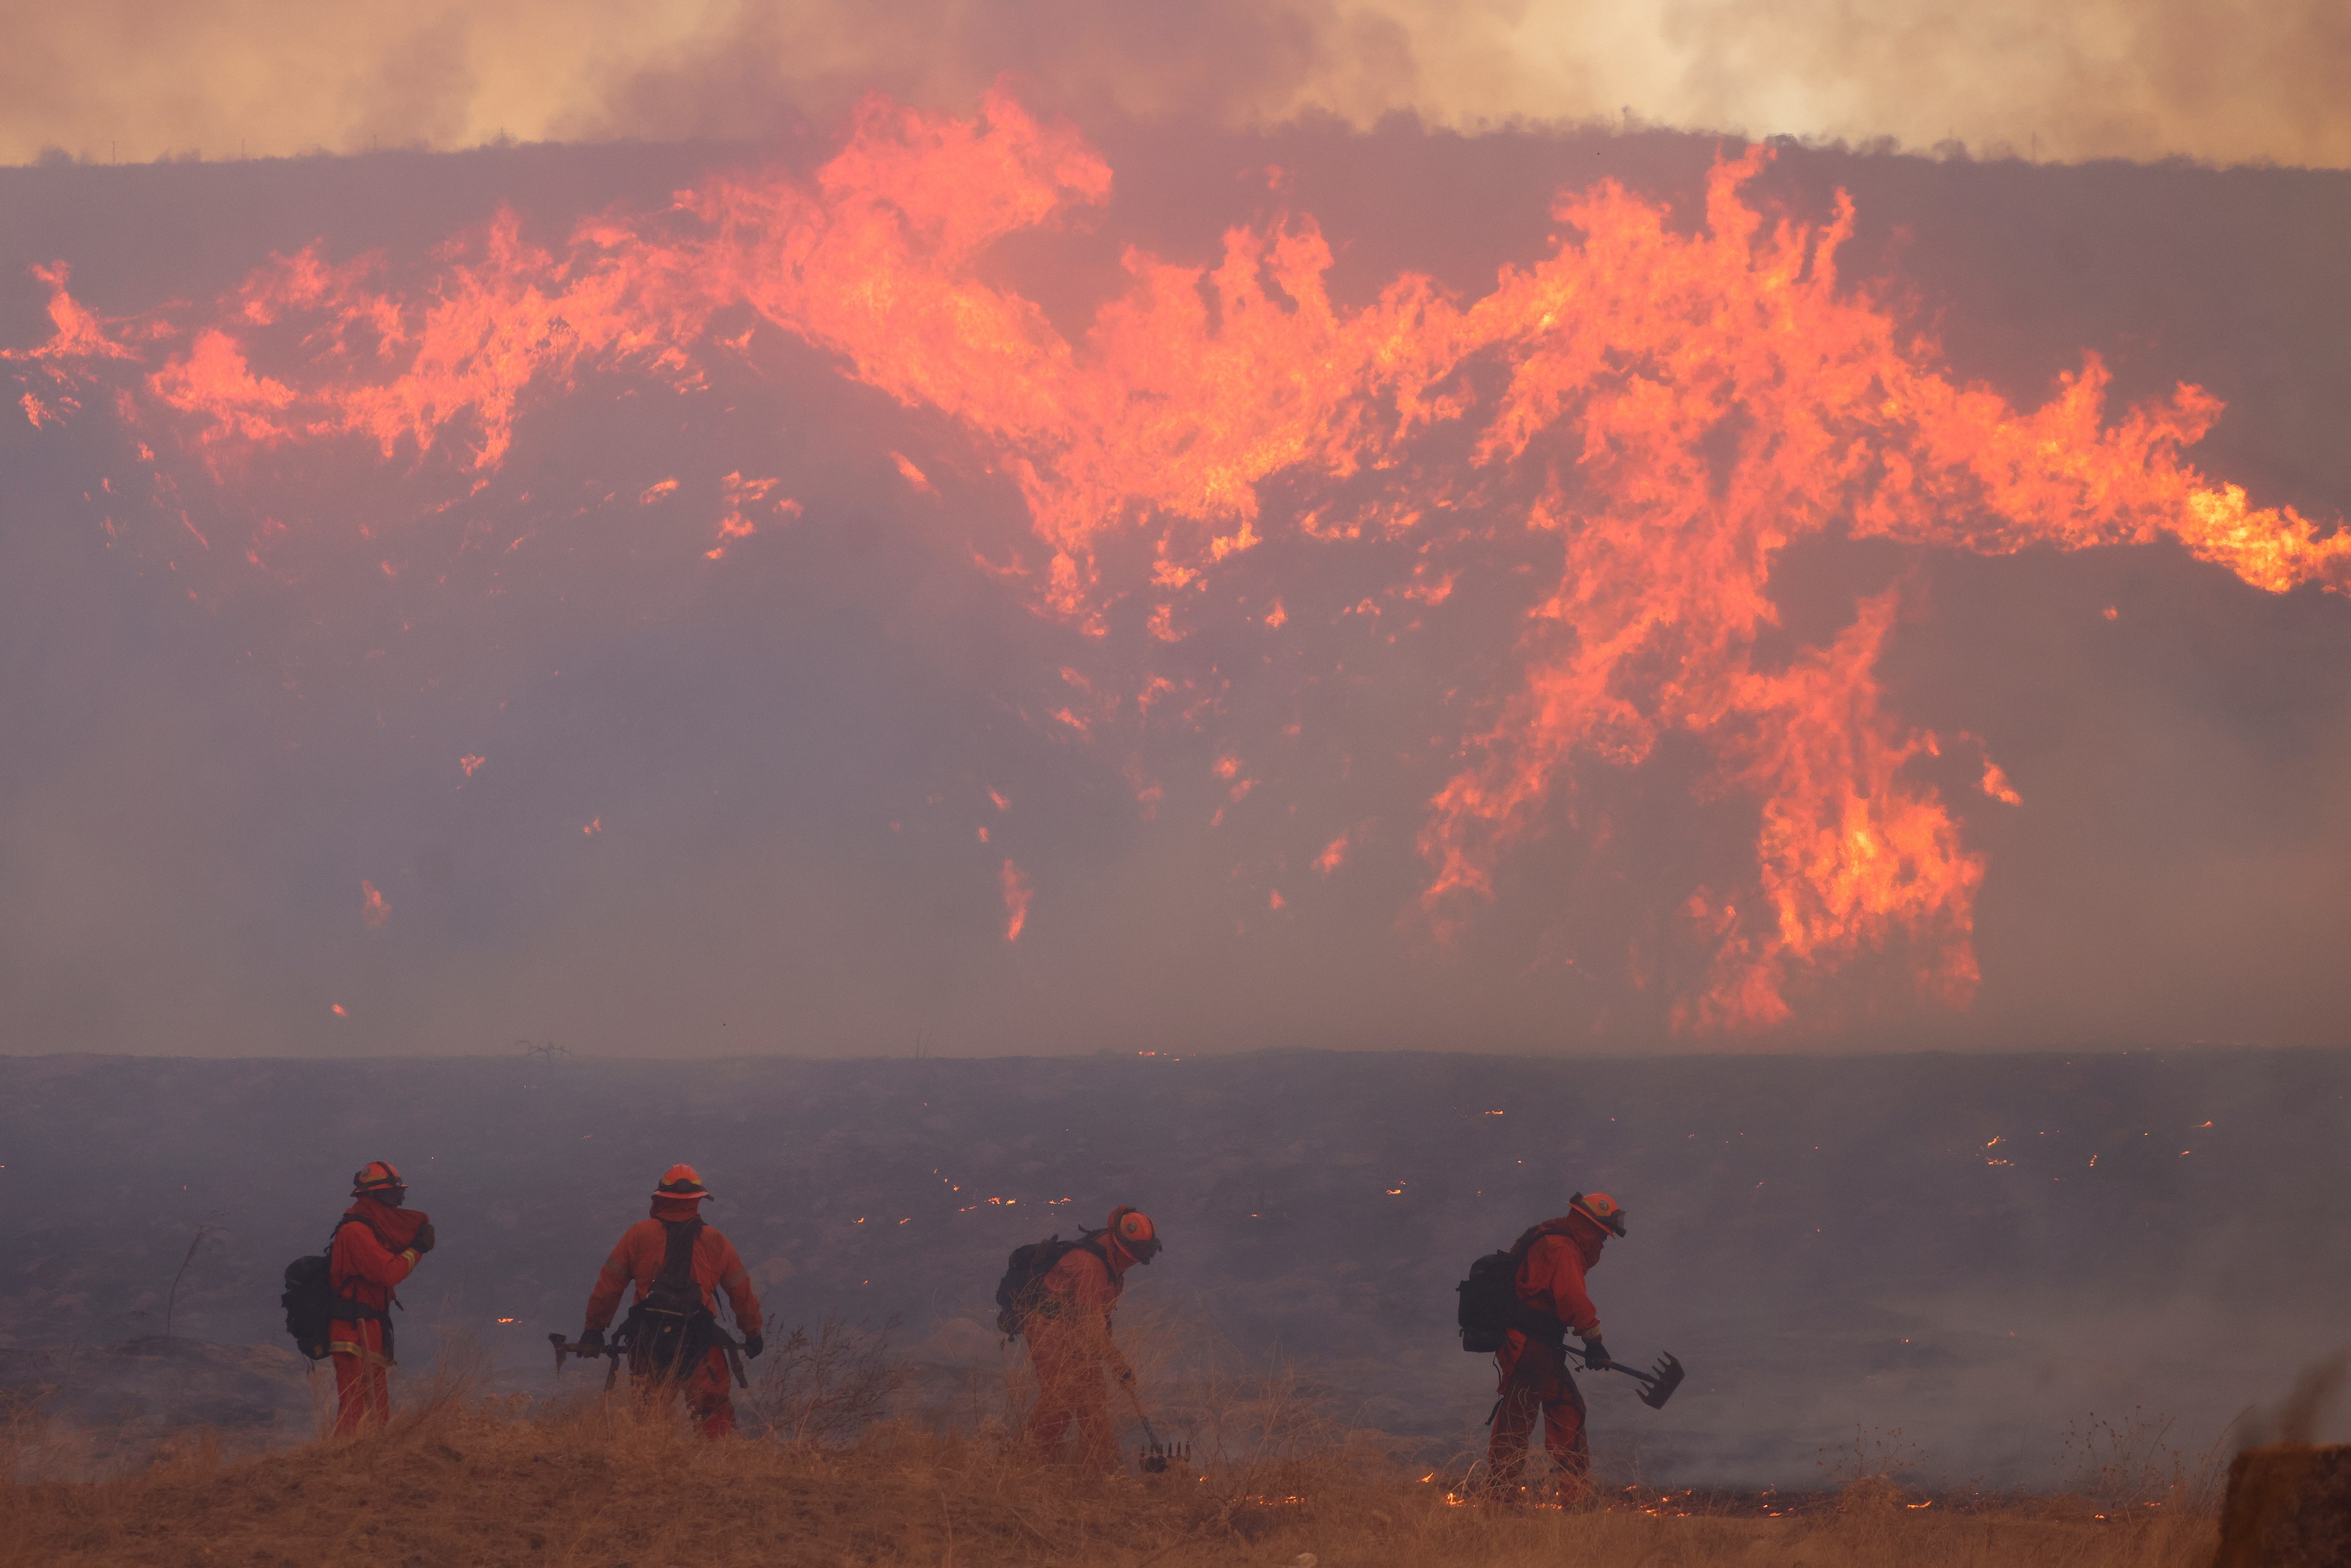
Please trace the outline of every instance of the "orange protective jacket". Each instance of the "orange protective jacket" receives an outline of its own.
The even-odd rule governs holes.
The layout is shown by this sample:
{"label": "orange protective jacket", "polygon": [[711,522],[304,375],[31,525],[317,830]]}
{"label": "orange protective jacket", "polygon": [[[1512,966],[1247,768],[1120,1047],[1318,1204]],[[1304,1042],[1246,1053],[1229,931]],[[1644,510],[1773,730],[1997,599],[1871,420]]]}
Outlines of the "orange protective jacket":
{"label": "orange protective jacket", "polygon": [[1084,1358],[1105,1359],[1123,1372],[1124,1364],[1111,1337],[1111,1320],[1123,1291],[1127,1255],[1114,1245],[1104,1245],[1102,1254],[1083,1246],[1065,1252],[1039,1284],[1043,1298],[1027,1330],[1032,1349],[1052,1359]]}
{"label": "orange protective jacket", "polygon": [[361,1197],[353,1202],[345,1216],[359,1222],[339,1226],[329,1253],[329,1289],[335,1295],[380,1312],[389,1308],[396,1287],[411,1274],[420,1255],[409,1245],[429,1217],[422,1211],[393,1208],[374,1198]]}
{"label": "orange protective jacket", "polygon": [[[695,1204],[670,1199],[655,1199],[653,1217],[629,1228],[606,1260],[588,1304],[585,1327],[598,1333],[611,1325],[626,1287],[633,1282],[637,1299],[643,1300],[659,1278],[666,1259],[667,1234],[664,1218],[693,1218]],[[739,1333],[747,1336],[762,1333],[763,1322],[760,1307],[736,1248],[722,1233],[705,1225],[695,1241],[691,1270],[705,1307],[716,1310],[716,1291],[725,1290]],[[685,1212],[664,1214],[664,1208]]]}
{"label": "orange protective jacket", "polygon": [[1601,1328],[1596,1310],[1588,1294],[1585,1283],[1586,1271],[1598,1262],[1605,1238],[1597,1226],[1577,1213],[1539,1226],[1541,1234],[1530,1247],[1517,1274],[1517,1291],[1521,1301],[1559,1320],[1582,1339],[1600,1339]]}

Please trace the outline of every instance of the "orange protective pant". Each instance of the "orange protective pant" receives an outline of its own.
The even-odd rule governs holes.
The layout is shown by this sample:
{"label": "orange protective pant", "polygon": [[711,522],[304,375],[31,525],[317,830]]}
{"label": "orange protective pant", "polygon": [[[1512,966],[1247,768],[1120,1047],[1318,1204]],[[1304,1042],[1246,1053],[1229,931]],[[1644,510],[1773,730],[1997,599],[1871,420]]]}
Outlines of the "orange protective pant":
{"label": "orange protective pant", "polygon": [[654,1396],[673,1388],[681,1393],[703,1436],[715,1439],[733,1435],[737,1426],[731,1399],[732,1374],[723,1348],[714,1347],[707,1352],[700,1364],[680,1380],[646,1375],[639,1385]]}
{"label": "orange protective pant", "polygon": [[1031,1330],[1030,1340],[1031,1359],[1040,1386],[1026,1427],[1026,1438],[1033,1448],[1057,1459],[1061,1455],[1066,1429],[1074,1418],[1079,1431],[1081,1462],[1094,1469],[1115,1469],[1118,1463],[1117,1438],[1109,1416],[1107,1375],[1100,1358],[1063,1343],[1050,1330],[1040,1333]]}
{"label": "orange protective pant", "polygon": [[1539,1414],[1543,1422],[1546,1450],[1560,1470],[1562,1492],[1581,1493],[1591,1466],[1584,1401],[1561,1354],[1544,1343],[1530,1342],[1516,1354],[1507,1348],[1497,1355],[1501,1370],[1499,1404],[1494,1415],[1489,1454],[1491,1484],[1499,1488],[1518,1485],[1533,1425]]}
{"label": "orange protective pant", "polygon": [[338,1320],[330,1323],[329,1346],[337,1380],[338,1416],[335,1430],[339,1436],[353,1435],[371,1426],[380,1427],[390,1421],[389,1369],[392,1364],[383,1354],[382,1323],[375,1321],[351,1322]]}

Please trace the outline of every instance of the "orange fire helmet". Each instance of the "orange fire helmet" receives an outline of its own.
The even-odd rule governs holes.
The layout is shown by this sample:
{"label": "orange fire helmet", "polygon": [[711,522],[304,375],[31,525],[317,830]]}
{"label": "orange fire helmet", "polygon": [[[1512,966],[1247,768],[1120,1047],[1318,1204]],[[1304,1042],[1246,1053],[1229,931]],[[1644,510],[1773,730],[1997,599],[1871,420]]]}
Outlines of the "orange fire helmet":
{"label": "orange fire helmet", "polygon": [[1106,1228],[1120,1246],[1139,1262],[1147,1265],[1160,1251],[1162,1244],[1156,1235],[1155,1227],[1148,1216],[1130,1206],[1119,1206],[1111,1212]]}
{"label": "orange fire helmet", "polygon": [[1571,1197],[1570,1211],[1581,1214],[1621,1239],[1626,1233],[1625,1211],[1613,1198],[1603,1193],[1585,1194],[1579,1192]]}
{"label": "orange fire helmet", "polygon": [[353,1175],[353,1197],[368,1197],[390,1189],[405,1189],[404,1180],[394,1166],[385,1161],[372,1161]]}
{"label": "orange fire helmet", "polygon": [[672,1166],[663,1176],[653,1196],[657,1198],[697,1200],[712,1196],[703,1184],[695,1169],[689,1165],[681,1163]]}

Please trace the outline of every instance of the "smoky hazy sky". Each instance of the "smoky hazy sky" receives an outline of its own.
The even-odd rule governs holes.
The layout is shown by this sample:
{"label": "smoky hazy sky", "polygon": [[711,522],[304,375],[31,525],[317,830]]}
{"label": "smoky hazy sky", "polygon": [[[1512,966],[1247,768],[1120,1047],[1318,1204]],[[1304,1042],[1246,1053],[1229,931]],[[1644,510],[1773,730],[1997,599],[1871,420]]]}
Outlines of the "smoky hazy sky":
{"label": "smoky hazy sky", "polygon": [[814,0],[507,1],[399,6],[273,0],[102,0],[71,7],[10,0],[0,73],[0,162],[30,162],[47,150],[97,162],[475,145],[506,135],[527,141],[764,135],[806,113],[826,121],[866,90],[967,111],[998,72],[1014,71],[1036,101],[1092,118],[1256,125],[1326,113],[1360,126],[1399,110],[1447,126],[1642,120],[1687,129],[1940,144],[2062,159],[2168,157],[2336,167],[2351,161],[2351,112],[2336,88],[2351,60],[2351,13],[2327,0],[2097,0],[2055,6],[2024,0],[1858,5],[1834,0],[1269,0],[1111,5],[1068,0],[935,0],[883,6]]}
{"label": "smoky hazy sky", "polygon": [[[1452,130],[1515,115],[1644,120],[2040,146],[2043,153],[2341,162],[2351,126],[2320,91],[2334,12],[1974,8],[1963,28],[1894,8],[1477,8],[1458,26],[1406,7],[1075,9],[613,11],[606,25],[524,5],[410,14],[97,6],[24,19],[0,117],[18,152],[132,157],[551,138],[577,144],[109,168],[56,159],[0,180],[0,1044],[8,1050],[253,1054],[505,1051],[525,1039],[610,1054],[999,1052],[1330,1045],[1518,1051],[2336,1041],[2351,987],[2351,630],[2335,525],[2351,503],[2351,322],[2338,302],[2351,182],[2325,170],[2068,165],[1786,148],[1708,223],[1708,174],[1738,143],[1652,128]],[[1506,376],[1538,361],[1552,321],[1491,329],[1546,259],[1600,254],[1607,232],[1694,292],[1661,312],[1616,303],[1625,332],[1676,331],[1721,287],[1725,342],[1765,340],[1783,242],[1814,323],[1912,390],[1851,402],[1857,419],[1951,395],[1941,434],[1859,434],[1824,501],[1775,479],[1812,428],[1781,371],[1708,392],[1674,351],[1603,340],[1589,387],[1617,426],[1544,412],[1520,461],[1491,457]],[[1331,395],[1308,373],[1383,320],[1456,356],[1430,382]],[[2001,410],[2032,441],[1917,493],[1896,528],[1864,503]],[[2023,452],[2056,453],[2064,505],[2007,497]],[[2219,400],[2181,438],[2143,436],[2186,382]],[[1611,467],[1640,417],[1680,430],[1651,465]],[[1336,336],[1275,378],[1322,289]],[[2065,532],[2151,474],[2155,496],[2121,521]],[[2092,355],[2113,384],[2083,422],[2063,413]],[[2262,550],[2299,528],[2307,564],[2264,579]],[[872,89],[935,111],[847,120]],[[1038,119],[978,96],[1007,68]],[[1609,614],[1634,629],[1582,687]],[[1128,432],[1164,472],[1113,471]],[[1647,494],[1662,475],[1687,492],[1688,518]],[[1228,422],[1225,386],[1273,387]]]}

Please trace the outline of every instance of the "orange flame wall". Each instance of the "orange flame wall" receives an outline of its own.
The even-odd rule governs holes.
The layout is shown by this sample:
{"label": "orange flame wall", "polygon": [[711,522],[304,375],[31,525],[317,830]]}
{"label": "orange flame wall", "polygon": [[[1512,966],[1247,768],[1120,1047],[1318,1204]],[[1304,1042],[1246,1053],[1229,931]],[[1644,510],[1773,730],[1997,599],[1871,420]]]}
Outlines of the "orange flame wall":
{"label": "orange flame wall", "polygon": [[[1468,943],[1525,849],[1561,830],[1599,831],[1574,806],[1579,768],[1638,768],[1672,737],[1710,758],[1701,793],[1751,799],[1757,825],[1744,876],[1686,890],[1684,933],[1711,956],[1668,1010],[1686,1031],[1752,1031],[1835,1014],[1838,975],[1890,956],[1935,1002],[1965,1009],[1978,986],[1974,904],[1986,864],[1917,761],[1981,741],[1919,730],[1888,707],[1876,670],[1907,611],[1902,586],[1864,599],[1852,622],[1814,646],[1785,647],[1772,576],[1792,544],[1827,535],[1990,554],[2170,540],[2266,591],[2351,581],[2351,543],[2286,509],[2262,509],[2184,460],[2220,412],[2197,387],[2114,415],[2094,356],[2041,408],[2022,408],[1947,371],[1936,344],[1836,271],[1851,204],[1818,224],[1765,215],[1747,193],[1769,154],[1758,149],[1714,168],[1698,226],[1609,182],[1558,196],[1553,243],[1466,299],[1423,276],[1398,276],[1367,304],[1334,303],[1332,248],[1310,214],[1231,228],[1210,268],[1127,251],[1124,287],[1074,339],[990,264],[998,242],[1078,228],[1112,191],[1113,170],[1071,128],[1041,123],[1000,91],[970,120],[869,102],[813,179],[744,172],[680,192],[667,211],[606,214],[549,247],[510,214],[455,241],[423,277],[316,246],[275,259],[215,304],[101,322],[51,267],[53,340],[14,355],[34,426],[112,386],[117,413],[152,441],[189,451],[227,496],[304,451],[351,448],[478,489],[509,460],[520,425],[591,377],[621,369],[692,393],[778,332],[834,357],[841,374],[961,429],[991,483],[1018,490],[1030,546],[987,567],[1104,653],[1062,673],[1072,700],[1050,720],[1083,745],[1131,749],[1154,727],[1206,728],[1215,682],[1181,664],[1181,643],[1237,593],[1269,639],[1322,634],[1293,610],[1328,581],[1362,580],[1340,614],[1408,641],[1454,605],[1516,592],[1508,657],[1450,672],[1447,776],[1411,827],[1424,867],[1405,939]],[[733,475],[705,557],[797,517],[792,477]],[[1002,860],[1003,936],[1017,939],[1051,894]],[[1324,878],[1347,874],[1345,833],[1300,848]],[[1243,758],[1223,755],[1217,785],[1237,807],[1258,783]],[[908,485],[930,493],[937,458],[892,453]],[[2029,810],[1985,752],[1984,795]],[[266,569],[272,524],[233,548]],[[1155,809],[1158,782],[1130,768],[1140,810]]]}

